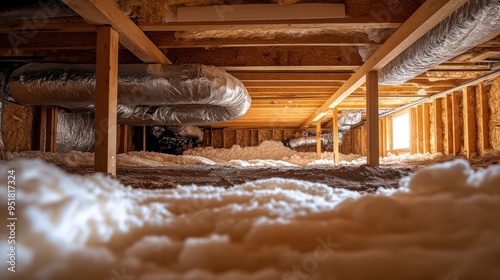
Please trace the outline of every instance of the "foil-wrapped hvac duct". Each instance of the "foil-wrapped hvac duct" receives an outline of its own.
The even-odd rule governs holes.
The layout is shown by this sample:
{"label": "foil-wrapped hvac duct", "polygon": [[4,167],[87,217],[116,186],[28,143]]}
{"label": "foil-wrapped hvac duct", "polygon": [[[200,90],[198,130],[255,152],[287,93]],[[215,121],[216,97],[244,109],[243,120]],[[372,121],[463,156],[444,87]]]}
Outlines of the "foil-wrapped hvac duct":
{"label": "foil-wrapped hvac duct", "polygon": [[90,113],[81,114],[61,112],[58,114],[57,135],[56,139],[57,147],[57,152],[66,152],[73,151],[90,152],[93,150],[94,140],[94,115]]}
{"label": "foil-wrapped hvac duct", "polygon": [[[137,125],[165,125],[208,124],[227,121],[240,117],[248,111],[251,103],[251,98],[241,82],[221,69],[215,67],[196,64],[177,65],[143,64],[119,65],[118,90],[118,123]],[[95,65],[51,64],[29,64],[15,70],[9,80],[7,91],[17,103],[25,105],[56,105],[77,112],[93,110],[95,86]]]}
{"label": "foil-wrapped hvac duct", "polygon": [[[362,112],[361,110],[345,110],[339,114],[338,123],[339,130],[338,133],[339,145],[343,143],[344,137],[346,133],[350,130],[351,126],[361,122]],[[315,146],[317,142],[315,132],[311,132],[304,137],[296,138],[292,138],[284,141],[284,145],[293,149],[303,146]],[[333,136],[331,133],[321,134],[321,141],[323,146],[328,147],[333,145]]]}
{"label": "foil-wrapped hvac duct", "polygon": [[499,0],[470,0],[451,15],[427,33],[382,69],[379,74],[379,84],[386,85],[394,85],[401,84],[430,69],[440,64],[445,62],[477,45],[493,39],[500,34],[500,4]]}

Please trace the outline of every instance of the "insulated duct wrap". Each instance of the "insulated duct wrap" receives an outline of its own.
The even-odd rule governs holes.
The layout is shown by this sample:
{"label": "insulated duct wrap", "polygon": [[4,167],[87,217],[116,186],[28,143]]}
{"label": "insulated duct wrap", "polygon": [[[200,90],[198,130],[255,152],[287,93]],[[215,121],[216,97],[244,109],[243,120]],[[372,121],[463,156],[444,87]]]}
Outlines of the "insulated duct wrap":
{"label": "insulated duct wrap", "polygon": [[401,84],[438,65],[445,62],[477,45],[493,39],[500,34],[500,4],[499,0],[470,0],[450,16],[427,33],[382,69],[379,73],[379,84],[384,85],[396,85]]}
{"label": "insulated duct wrap", "polygon": [[[291,147],[289,148],[293,149],[304,146],[315,146],[317,142],[316,136],[304,136],[306,137],[294,138],[288,140],[290,141],[287,141],[286,146]],[[322,146],[331,146],[333,142],[333,136],[330,134],[322,134],[321,136],[321,140]]]}
{"label": "insulated duct wrap", "polygon": [[57,152],[61,152],[63,153],[73,151],[90,152],[93,150],[94,140],[94,116],[90,113],[82,114],[62,112],[58,114],[57,135]]}
{"label": "insulated duct wrap", "polygon": [[[133,64],[119,66],[118,89],[118,115],[119,123],[135,125],[154,125],[207,124],[227,121],[243,116],[248,110],[251,103],[251,98],[241,82],[224,71],[215,67],[196,64],[176,65],[162,65]],[[79,112],[93,110],[95,85],[95,65],[47,64],[29,64],[15,70],[9,79],[8,92],[17,103],[25,105],[56,105],[75,112]]]}
{"label": "insulated duct wrap", "polygon": [[345,134],[349,131],[352,126],[361,122],[362,118],[362,111],[360,110],[347,110],[340,113],[339,116],[338,121],[339,119],[338,130],[339,144],[342,144],[344,139]]}

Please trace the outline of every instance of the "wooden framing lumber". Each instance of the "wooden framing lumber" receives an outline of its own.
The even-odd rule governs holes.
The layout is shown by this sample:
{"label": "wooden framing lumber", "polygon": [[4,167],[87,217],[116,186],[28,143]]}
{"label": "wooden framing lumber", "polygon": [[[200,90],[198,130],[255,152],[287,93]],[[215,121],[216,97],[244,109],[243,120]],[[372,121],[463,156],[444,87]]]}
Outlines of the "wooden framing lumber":
{"label": "wooden framing lumber", "polygon": [[423,154],[424,152],[424,134],[423,115],[423,105],[418,105],[417,108],[417,153],[419,154]]}
{"label": "wooden framing lumber", "polygon": [[318,121],[316,124],[316,149],[317,159],[321,159],[321,149],[322,145],[321,140],[321,131],[322,133],[321,126],[321,121]]}
{"label": "wooden framing lumber", "polygon": [[409,114],[410,116],[410,154],[416,154],[418,150],[417,149],[418,142],[417,135],[417,109],[415,108],[410,108]]}
{"label": "wooden framing lumber", "polygon": [[43,152],[47,151],[47,108],[45,107],[41,107],[40,110],[40,119],[39,138],[39,150]]}
{"label": "wooden framing lumber", "polygon": [[480,129],[479,146],[480,155],[484,156],[486,151],[489,147],[489,113],[487,93],[484,84],[480,83],[477,90],[479,111],[479,125]]}
{"label": "wooden framing lumber", "polygon": [[58,152],[57,151],[57,131],[58,117],[59,109],[55,106],[53,107],[47,108],[47,117],[46,121],[47,125],[46,136],[46,151],[54,153]]}
{"label": "wooden framing lumber", "polygon": [[[385,127],[386,140],[387,152],[394,150],[393,149],[393,131],[392,120],[392,116],[388,116],[387,118],[386,116],[386,129]],[[387,153],[386,152],[386,155],[387,157]]]}
{"label": "wooden framing lumber", "polygon": [[386,158],[388,150],[387,147],[387,117],[381,119],[381,128],[380,130],[382,147],[381,156]]}
{"label": "wooden framing lumber", "polygon": [[470,159],[475,156],[477,151],[476,148],[476,126],[475,103],[475,92],[474,87],[467,87],[463,89],[463,103],[464,125],[464,145],[467,158]]}
{"label": "wooden framing lumber", "polygon": [[430,153],[431,151],[431,142],[430,144],[431,139],[430,118],[430,103],[424,103],[423,106],[423,127],[424,149],[424,153]]}
{"label": "wooden framing lumber", "polygon": [[313,114],[299,127],[304,128],[309,126],[316,116],[324,112],[329,108],[334,108],[339,104],[348,96],[365,82],[367,73],[371,71],[378,71],[386,65],[422,36],[447,17],[466,2],[468,0],[428,0],[422,4],[416,12],[399,28],[395,32],[349,79],[342,87],[338,90]]}
{"label": "wooden framing lumber", "polygon": [[94,149],[95,153],[94,164],[94,168],[96,172],[101,172],[112,175],[116,175],[116,160],[117,112],[117,99],[118,77],[118,33],[110,26],[98,27],[96,76],[95,109],[95,138]]}
{"label": "wooden framing lumber", "polygon": [[120,141],[119,146],[118,153],[127,153],[128,151],[128,146],[129,126],[127,125],[121,125],[120,128]]}
{"label": "wooden framing lumber", "polygon": [[445,133],[446,149],[445,153],[446,155],[450,155],[454,154],[454,148],[453,121],[453,112],[452,97],[449,93],[445,98],[445,114],[446,118],[445,127]]}
{"label": "wooden framing lumber", "polygon": [[144,62],[149,63],[160,63],[167,64],[171,63],[168,59],[154,44],[134,22],[122,11],[113,0],[64,0],[62,1],[77,13],[92,24],[99,25],[109,25],[120,34],[120,43],[124,46]]}
{"label": "wooden framing lumber", "polygon": [[434,111],[433,117],[434,123],[434,132],[433,130],[434,139],[433,137],[434,143],[434,151],[432,152],[438,153],[442,153],[443,151],[443,131],[442,110],[442,99],[436,99],[433,101]]}
{"label": "wooden framing lumber", "polygon": [[461,139],[462,135],[461,131],[461,127],[460,110],[458,98],[458,93],[453,91],[451,95],[452,99],[452,104],[453,136],[453,155],[457,156],[460,152],[461,148]]}
{"label": "wooden framing lumber", "polygon": [[378,105],[378,72],[373,71],[368,73],[366,78],[367,94],[366,100],[367,116],[367,164],[373,166],[379,166],[379,128]]}
{"label": "wooden framing lumber", "polygon": [[366,156],[367,155],[366,146],[367,146],[366,139],[366,126],[364,125],[360,127],[361,142],[360,144],[361,150],[361,154],[362,156]]}
{"label": "wooden framing lumber", "polygon": [[338,165],[340,162],[339,140],[338,121],[338,111],[335,107],[332,112],[333,138],[333,159],[334,165]]}

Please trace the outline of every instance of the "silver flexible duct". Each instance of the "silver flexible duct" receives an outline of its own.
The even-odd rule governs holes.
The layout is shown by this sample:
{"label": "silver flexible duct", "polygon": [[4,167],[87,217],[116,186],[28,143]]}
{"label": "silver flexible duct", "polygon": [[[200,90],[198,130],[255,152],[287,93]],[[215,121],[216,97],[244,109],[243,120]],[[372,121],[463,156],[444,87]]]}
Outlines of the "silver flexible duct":
{"label": "silver flexible duct", "polygon": [[423,36],[407,49],[382,69],[379,74],[379,84],[384,85],[396,85],[401,84],[438,65],[445,62],[477,45],[493,39],[500,34],[500,4],[499,0],[470,0],[451,15]]}
{"label": "silver flexible duct", "polygon": [[[118,89],[118,115],[119,123],[135,125],[198,125],[229,121],[242,116],[248,111],[251,103],[251,98],[241,82],[224,71],[215,67],[196,64],[178,65],[161,65],[133,64],[119,66]],[[15,70],[9,80],[7,91],[16,102],[23,105],[56,105],[74,112],[93,111],[95,84],[95,65],[47,64],[29,64]]]}
{"label": "silver flexible duct", "polygon": [[90,152],[93,150],[94,140],[94,115],[90,113],[81,114],[60,112],[58,115],[57,134],[56,140],[57,146],[57,152],[69,152],[73,150],[84,152]]}

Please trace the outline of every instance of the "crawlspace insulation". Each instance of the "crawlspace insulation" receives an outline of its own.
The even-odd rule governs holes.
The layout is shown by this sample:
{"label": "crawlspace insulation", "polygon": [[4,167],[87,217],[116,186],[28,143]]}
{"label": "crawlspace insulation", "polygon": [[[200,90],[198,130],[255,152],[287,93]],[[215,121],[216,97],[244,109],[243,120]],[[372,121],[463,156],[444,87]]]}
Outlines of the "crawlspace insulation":
{"label": "crawlspace insulation", "polygon": [[7,150],[15,152],[22,151],[28,151],[33,149],[32,145],[34,132],[33,129],[33,122],[35,107],[33,106],[23,106],[7,103],[3,103],[3,114],[2,133],[5,145]]}

